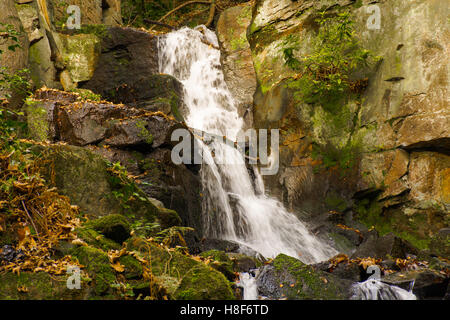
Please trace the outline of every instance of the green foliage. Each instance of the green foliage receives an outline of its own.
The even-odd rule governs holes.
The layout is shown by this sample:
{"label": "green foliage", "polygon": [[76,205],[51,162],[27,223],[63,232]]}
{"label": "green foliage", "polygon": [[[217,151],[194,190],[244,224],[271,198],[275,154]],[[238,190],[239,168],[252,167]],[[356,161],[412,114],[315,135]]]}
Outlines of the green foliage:
{"label": "green foliage", "polygon": [[131,25],[137,27],[142,27],[146,25],[145,21],[146,19],[153,20],[157,20],[170,10],[174,8],[173,5],[177,1],[171,1],[157,0],[153,1],[133,0],[125,0],[121,2],[121,6],[123,20],[125,25]]}
{"label": "green foliage", "polygon": [[[28,68],[19,70],[14,73],[10,73],[6,67],[0,67],[0,91],[4,97],[0,97],[0,147],[3,147],[5,143],[7,144],[11,142],[12,138],[16,137],[18,132],[26,128],[26,124],[18,119],[24,116],[24,113],[19,111],[11,110],[7,108],[8,100],[11,96],[11,92],[17,93],[23,96],[30,94],[31,86],[28,80],[29,72]],[[0,34],[5,41],[12,41],[12,44],[8,46],[8,50],[15,52],[16,49],[21,47],[19,41],[20,32],[15,29],[13,25],[0,23]],[[0,58],[3,53],[0,49]]]}
{"label": "green foliage", "polygon": [[316,160],[320,159],[322,162],[322,168],[327,169],[337,167],[341,169],[343,175],[346,170],[354,168],[360,152],[359,148],[349,143],[341,148],[336,147],[330,143],[324,146],[313,144],[313,148],[311,157]]}
{"label": "green foliage", "polygon": [[89,100],[98,102],[102,100],[102,96],[93,92],[90,90],[86,89],[82,89],[76,88],[77,89],[72,89],[71,92],[74,92],[79,94],[81,100],[85,101]]}
{"label": "green foliage", "polygon": [[115,163],[108,163],[108,171],[112,173],[111,178],[111,184],[114,189],[111,193],[114,198],[119,201],[122,207],[131,213],[132,205],[132,201],[138,200],[144,202],[150,202],[146,196],[135,184],[132,179],[128,177],[128,173],[125,167],[118,162]]}
{"label": "green foliage", "polygon": [[[5,41],[12,40],[13,44],[12,44],[8,46],[8,50],[13,51],[17,50],[16,49],[21,47],[19,41],[19,37],[21,33],[15,29],[13,25],[9,24],[5,24],[0,22],[0,32],[1,36],[4,40]],[[4,51],[0,49],[0,56],[3,52]]]}
{"label": "green foliage", "polygon": [[[0,67],[0,91],[13,91],[20,94],[25,95],[30,93],[31,87],[27,79],[29,75],[30,71],[27,69],[21,69],[14,73],[10,73],[5,67]],[[22,33],[15,29],[13,25],[8,24],[0,23],[0,34],[5,41],[12,41],[12,44],[8,45],[8,50],[15,52],[17,48],[21,48],[19,37]],[[10,99],[10,94],[6,93],[5,97]],[[3,55],[3,52],[0,48],[0,57],[2,53]]]}
{"label": "green foliage", "polygon": [[320,17],[316,20],[319,25],[319,30],[312,43],[312,53],[304,57],[300,60],[295,57],[295,52],[298,47],[298,38],[292,35],[287,38],[282,44],[282,53],[286,64],[292,69],[299,72],[299,75],[289,82],[288,86],[295,90],[295,99],[311,104],[318,103],[323,105],[331,102],[336,103],[347,92],[355,86],[355,81],[350,80],[351,73],[361,68],[369,66],[370,60],[376,60],[368,50],[361,48],[355,36],[354,26],[348,11],[339,13],[335,16],[328,16],[325,11],[320,13]]}

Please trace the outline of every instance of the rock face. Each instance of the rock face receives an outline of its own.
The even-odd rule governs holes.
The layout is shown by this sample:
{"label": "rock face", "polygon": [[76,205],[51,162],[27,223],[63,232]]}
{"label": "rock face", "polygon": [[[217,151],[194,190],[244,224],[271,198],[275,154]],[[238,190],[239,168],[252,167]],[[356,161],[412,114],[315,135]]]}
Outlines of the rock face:
{"label": "rock face", "polygon": [[[333,234],[336,216],[328,212],[341,212],[339,223],[355,229],[365,229],[354,220],[362,221],[367,227],[374,225],[381,234],[392,232],[421,248],[428,248],[429,237],[448,227],[449,197],[447,188],[450,116],[448,106],[448,64],[443,63],[450,47],[445,40],[448,30],[443,2],[419,0],[406,3],[401,1],[370,3],[366,1],[287,1],[257,0],[253,6],[251,23],[247,30],[247,39],[250,46],[258,87],[254,96],[253,116],[255,128],[280,128],[280,170],[277,175],[265,177],[267,190],[294,211],[303,212],[302,218],[308,220],[319,232]],[[294,54],[299,60],[310,53],[312,40],[316,37],[318,12],[325,9],[331,14],[346,10],[350,10],[360,44],[383,59],[368,70],[358,70],[359,76],[368,78],[368,86],[359,97],[354,97],[331,113],[321,105],[295,101],[293,90],[285,85],[294,75],[294,71],[286,65],[282,51],[284,45],[293,35],[299,38]],[[376,5],[382,13],[380,29],[368,27],[372,18],[369,7]],[[226,57],[229,49],[222,45],[222,49]]]}
{"label": "rock face", "polygon": [[229,8],[222,13],[217,23],[217,32],[219,43],[221,47],[221,60],[226,83],[237,103],[240,117],[243,117],[248,128],[252,128],[253,114],[252,110],[253,100],[253,96],[256,90],[256,75],[254,70],[251,52],[246,36],[248,27],[251,20],[251,13],[252,7],[248,4],[246,5]]}

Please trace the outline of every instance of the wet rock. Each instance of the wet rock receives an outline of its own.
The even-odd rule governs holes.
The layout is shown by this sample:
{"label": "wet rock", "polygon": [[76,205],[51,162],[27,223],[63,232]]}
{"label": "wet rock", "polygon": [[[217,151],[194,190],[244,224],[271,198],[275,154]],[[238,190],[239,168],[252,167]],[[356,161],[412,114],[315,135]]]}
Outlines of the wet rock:
{"label": "wet rock", "polygon": [[398,286],[406,290],[410,290],[412,288],[414,294],[420,299],[442,299],[446,294],[449,278],[438,272],[426,269],[424,270],[416,270],[404,272],[400,272],[387,275],[382,278],[382,281],[389,284]]}
{"label": "wet rock", "polygon": [[348,299],[350,294],[350,288],[353,282],[349,280],[339,278],[329,273],[317,270],[310,266],[306,265],[294,258],[280,254],[269,264],[262,267],[261,271],[257,277],[258,294],[273,299],[313,300],[328,299]]}
{"label": "wet rock", "polygon": [[198,245],[198,250],[201,252],[212,250],[217,250],[227,252],[238,252],[239,248],[240,248],[239,244],[228,240],[216,239],[203,239]]}
{"label": "wet rock", "polygon": [[238,253],[227,253],[228,257],[233,261],[234,269],[237,272],[248,272],[251,270],[255,269],[260,266],[261,266],[261,262],[257,259],[253,257],[248,256],[244,254]]}
{"label": "wet rock", "polygon": [[398,237],[391,233],[390,233],[382,237],[378,237],[374,235],[368,238],[365,242],[361,244],[351,258],[358,258],[371,257],[383,259],[387,257],[407,259],[407,254],[418,254],[418,249],[414,247],[408,242]]}

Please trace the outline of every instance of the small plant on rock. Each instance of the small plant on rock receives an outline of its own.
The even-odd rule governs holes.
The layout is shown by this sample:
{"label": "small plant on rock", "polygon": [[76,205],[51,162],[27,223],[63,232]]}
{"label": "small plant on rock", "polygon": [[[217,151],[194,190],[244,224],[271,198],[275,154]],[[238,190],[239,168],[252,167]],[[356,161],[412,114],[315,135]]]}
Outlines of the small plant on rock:
{"label": "small plant on rock", "polygon": [[312,52],[300,59],[295,57],[295,52],[298,47],[298,39],[293,36],[287,37],[283,44],[282,52],[286,65],[299,73],[288,83],[289,87],[295,90],[295,99],[311,104],[318,103],[325,106],[342,98],[346,92],[361,90],[367,85],[367,79],[351,80],[352,73],[361,68],[367,67],[373,61],[378,61],[379,57],[374,57],[370,51],[361,47],[355,36],[354,26],[349,12],[339,13],[335,16],[330,16],[324,10],[316,21],[319,25],[319,31],[312,44]]}

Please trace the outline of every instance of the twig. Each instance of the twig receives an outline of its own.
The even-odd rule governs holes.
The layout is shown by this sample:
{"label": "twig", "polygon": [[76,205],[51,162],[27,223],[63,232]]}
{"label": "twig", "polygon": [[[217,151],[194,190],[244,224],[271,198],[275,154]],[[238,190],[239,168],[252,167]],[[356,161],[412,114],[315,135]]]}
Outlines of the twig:
{"label": "twig", "polygon": [[209,16],[207,23],[204,25],[207,27],[209,27],[212,23],[214,21],[215,11],[215,0],[211,0],[211,5],[210,9]]}
{"label": "twig", "polygon": [[28,211],[23,200],[21,200],[22,205],[27,215],[31,222],[38,237],[40,237],[39,234],[38,229],[37,229],[35,224]]}

